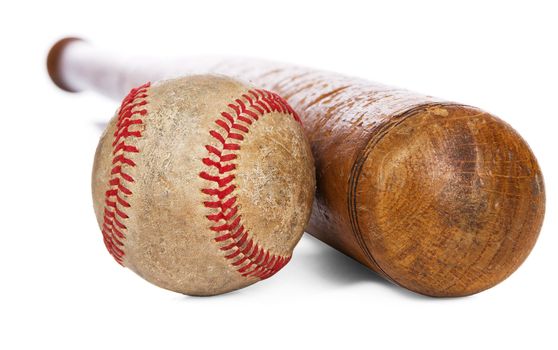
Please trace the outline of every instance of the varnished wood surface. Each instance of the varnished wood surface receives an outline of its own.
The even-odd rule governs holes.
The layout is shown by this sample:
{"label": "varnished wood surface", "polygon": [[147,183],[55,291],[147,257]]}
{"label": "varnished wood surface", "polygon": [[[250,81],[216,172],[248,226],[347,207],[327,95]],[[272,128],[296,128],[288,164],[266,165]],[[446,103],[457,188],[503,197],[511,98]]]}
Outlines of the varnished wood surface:
{"label": "varnished wood surface", "polygon": [[333,74],[292,68],[244,68],[239,72],[241,64],[225,62],[223,71],[247,77],[285,95],[302,116],[316,157],[318,187],[314,209],[308,231],[313,235],[351,256],[393,282],[418,293],[434,296],[465,296],[490,288],[506,278],[522,264],[536,242],[544,217],[545,199],[543,179],[536,159],[527,144],[508,124],[484,111],[399,89]]}
{"label": "varnished wood surface", "polygon": [[518,134],[504,122],[478,109],[465,106],[443,104],[427,106],[414,110],[399,123],[393,124],[383,138],[373,137],[363,153],[364,161],[360,171],[355,174],[353,200],[349,209],[356,224],[353,228],[364,244],[362,248],[370,258],[364,262],[398,284],[417,292],[434,296],[458,296],[472,294],[491,287],[506,278],[519,267],[531,250],[538,236],[544,211],[544,189],[540,170],[534,157]]}

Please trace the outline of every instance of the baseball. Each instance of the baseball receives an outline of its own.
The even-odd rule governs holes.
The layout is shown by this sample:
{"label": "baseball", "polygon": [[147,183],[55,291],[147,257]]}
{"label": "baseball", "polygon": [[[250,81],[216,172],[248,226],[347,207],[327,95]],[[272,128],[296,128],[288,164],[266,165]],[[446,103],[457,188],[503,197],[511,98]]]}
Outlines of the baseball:
{"label": "baseball", "polygon": [[288,263],[309,219],[315,187],[314,166],[310,148],[297,115],[285,100],[272,92],[261,90],[225,76],[198,75],[144,85],[132,90],[108,125],[100,140],[95,156],[92,179],[94,207],[105,245],[116,261],[157,286],[189,295],[215,295],[244,287],[271,276]]}

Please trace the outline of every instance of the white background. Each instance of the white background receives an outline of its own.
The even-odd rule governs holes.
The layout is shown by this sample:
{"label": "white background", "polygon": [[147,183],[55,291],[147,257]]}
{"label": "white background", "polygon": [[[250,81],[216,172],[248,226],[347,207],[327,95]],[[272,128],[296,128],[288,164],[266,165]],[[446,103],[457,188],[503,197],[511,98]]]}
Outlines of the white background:
{"label": "white background", "polygon": [[[463,1],[460,6],[449,1],[372,2],[236,1],[211,2],[117,1],[48,1],[3,1],[0,5],[0,207],[0,348],[5,349],[187,349],[388,348],[468,349],[513,348],[557,349],[558,306],[556,212],[557,179],[558,11],[548,2],[487,2]],[[538,243],[525,264],[509,279],[492,289],[469,298],[436,299],[419,296],[382,281],[375,274],[311,237],[304,237],[287,267],[271,279],[231,294],[204,298],[183,296],[154,287],[128,270],[120,268],[106,252],[94,217],[90,192],[90,174],[94,150],[103,125],[113,113],[118,104],[91,93],[70,94],[59,91],[49,82],[44,65],[45,54],[54,40],[67,35],[80,35],[100,46],[120,51],[164,56],[215,53],[256,56],[342,72],[481,107],[505,119],[523,135],[539,159],[545,177],[548,201],[545,223]]]}

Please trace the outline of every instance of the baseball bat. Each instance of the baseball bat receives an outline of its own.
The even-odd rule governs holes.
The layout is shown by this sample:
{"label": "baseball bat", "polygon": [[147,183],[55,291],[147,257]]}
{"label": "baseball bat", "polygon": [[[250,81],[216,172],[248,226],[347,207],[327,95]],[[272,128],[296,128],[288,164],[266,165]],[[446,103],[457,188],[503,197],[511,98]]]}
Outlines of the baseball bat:
{"label": "baseball bat", "polygon": [[246,80],[283,96],[300,115],[315,158],[317,189],[313,210],[307,232],[365,265],[392,282],[415,292],[431,296],[465,296],[485,290],[504,280],[520,266],[534,246],[542,224],[545,206],[545,194],[542,174],[536,159],[526,142],[506,123],[481,109],[359,79],[297,66],[254,59],[227,57],[186,58],[171,60],[153,60],[123,57],[99,50],[80,39],[66,38],[53,45],[47,60],[48,71],[54,83],[64,90],[74,92],[91,89],[120,100],[132,88],[144,83],[182,75],[204,73],[224,74]]}

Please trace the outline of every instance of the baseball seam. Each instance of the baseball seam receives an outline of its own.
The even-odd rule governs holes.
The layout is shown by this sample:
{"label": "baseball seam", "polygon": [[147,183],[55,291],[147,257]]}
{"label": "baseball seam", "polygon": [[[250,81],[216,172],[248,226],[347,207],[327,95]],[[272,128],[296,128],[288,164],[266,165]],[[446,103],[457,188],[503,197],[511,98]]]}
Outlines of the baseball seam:
{"label": "baseball seam", "polygon": [[136,163],[132,160],[132,155],[140,152],[138,148],[127,141],[133,138],[140,138],[142,134],[137,125],[144,125],[141,117],[147,115],[147,109],[143,106],[147,105],[147,92],[150,82],[139,87],[132,89],[123,101],[119,110],[112,146],[112,167],[108,184],[108,189],[105,193],[105,203],[102,227],[103,240],[108,251],[119,264],[123,265],[125,232],[127,228],[124,221],[130,217],[126,214],[126,209],[131,207],[127,198],[133,194],[129,185],[134,182],[134,178],[126,172],[128,168],[135,167]]}
{"label": "baseball seam", "polygon": [[211,214],[206,216],[212,225],[209,229],[217,234],[214,240],[225,254],[224,258],[230,261],[231,265],[244,277],[254,277],[265,279],[273,275],[288,263],[291,257],[272,254],[257,243],[243,224],[235,192],[236,186],[233,181],[235,177],[234,171],[238,165],[233,161],[238,158],[236,152],[240,151],[240,145],[252,124],[268,113],[277,112],[291,116],[300,123],[299,117],[283,98],[267,90],[252,89],[228,105],[230,109],[221,113],[220,117],[214,121],[217,127],[209,132],[212,138],[217,141],[217,147],[210,145],[205,145],[209,155],[201,160],[207,169],[198,173],[201,178],[211,183],[211,187],[202,189],[203,193],[211,197],[209,201],[203,203],[205,207],[216,210]]}

